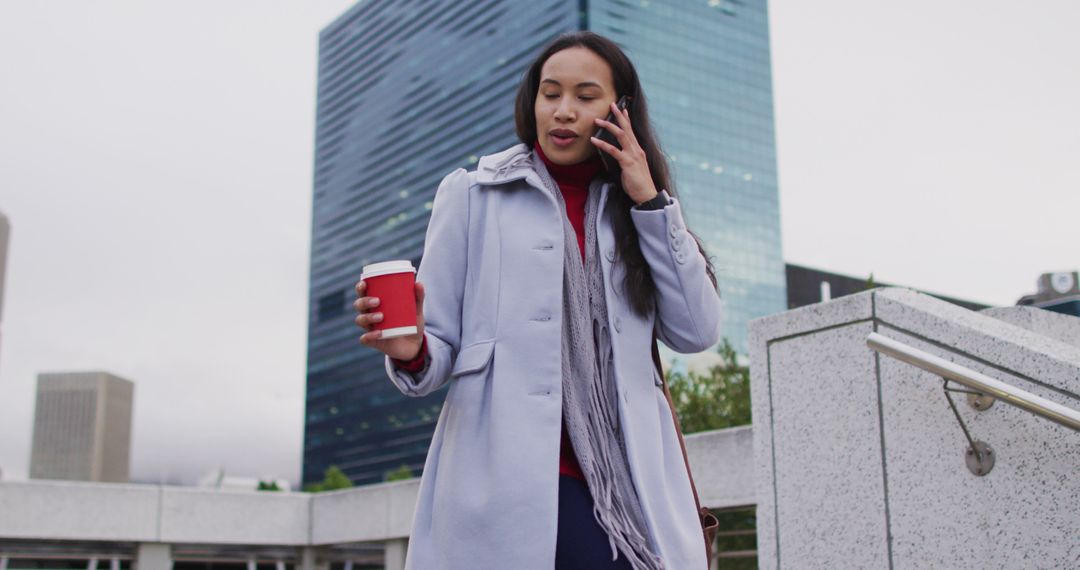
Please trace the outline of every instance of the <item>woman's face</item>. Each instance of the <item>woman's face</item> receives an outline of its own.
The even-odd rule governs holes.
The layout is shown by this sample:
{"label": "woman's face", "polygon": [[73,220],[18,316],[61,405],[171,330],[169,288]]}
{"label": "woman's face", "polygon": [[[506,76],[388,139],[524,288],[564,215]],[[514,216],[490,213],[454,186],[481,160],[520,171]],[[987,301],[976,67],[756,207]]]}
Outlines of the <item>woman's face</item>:
{"label": "woman's face", "polygon": [[557,52],[548,58],[542,67],[535,107],[535,116],[538,140],[544,155],[553,163],[563,165],[575,164],[589,158],[599,151],[590,140],[598,127],[593,119],[599,118],[604,119],[610,111],[610,105],[616,99],[611,68],[605,60],[587,48],[581,47],[572,47]]}

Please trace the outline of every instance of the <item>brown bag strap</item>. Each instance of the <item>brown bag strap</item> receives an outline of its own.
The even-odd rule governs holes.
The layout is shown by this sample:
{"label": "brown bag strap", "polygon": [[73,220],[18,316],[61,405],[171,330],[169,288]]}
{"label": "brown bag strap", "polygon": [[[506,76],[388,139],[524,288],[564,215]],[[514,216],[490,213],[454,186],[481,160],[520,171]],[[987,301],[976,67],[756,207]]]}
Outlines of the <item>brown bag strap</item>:
{"label": "brown bag strap", "polygon": [[701,505],[691,471],[681,427],[663,370],[657,343],[657,338],[654,331],[654,336],[652,344],[652,354],[655,365],[662,384],[663,390],[671,411],[674,425],[682,452],[690,484],[702,529],[707,558],[710,564],[712,560],[712,544],[719,526],[719,522],[709,509]]}

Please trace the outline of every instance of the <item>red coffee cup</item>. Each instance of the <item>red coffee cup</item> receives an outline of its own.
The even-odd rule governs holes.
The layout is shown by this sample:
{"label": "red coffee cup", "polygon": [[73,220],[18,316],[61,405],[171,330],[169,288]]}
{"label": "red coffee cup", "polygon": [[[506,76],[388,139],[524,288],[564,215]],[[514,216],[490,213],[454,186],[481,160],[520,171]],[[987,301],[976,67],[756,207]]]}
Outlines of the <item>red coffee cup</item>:
{"label": "red coffee cup", "polygon": [[383,320],[374,324],[374,329],[382,331],[381,338],[386,339],[418,333],[417,322],[415,286],[415,270],[410,260],[392,260],[363,266],[361,279],[366,285],[366,296],[379,298],[380,304],[375,310],[383,313]]}

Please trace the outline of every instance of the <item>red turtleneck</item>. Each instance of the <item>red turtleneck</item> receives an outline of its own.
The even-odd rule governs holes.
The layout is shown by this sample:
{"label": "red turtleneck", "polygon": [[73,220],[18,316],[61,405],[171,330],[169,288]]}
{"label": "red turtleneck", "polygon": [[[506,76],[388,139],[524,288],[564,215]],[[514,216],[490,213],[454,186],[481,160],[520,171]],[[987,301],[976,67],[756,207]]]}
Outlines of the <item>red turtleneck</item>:
{"label": "red turtleneck", "polygon": [[[598,154],[578,163],[567,165],[554,164],[545,156],[538,141],[535,141],[534,148],[558,186],[566,204],[567,216],[576,234],[583,262],[586,258],[584,221],[585,215],[585,206],[589,184],[603,166]],[[578,463],[563,420],[562,426],[559,473],[569,475],[584,480],[584,476]],[[399,367],[412,372],[416,372],[422,369],[427,350],[425,338],[419,354],[414,360],[407,362],[394,360]]]}
{"label": "red turtleneck", "polygon": [[562,192],[566,205],[567,215],[576,233],[583,261],[585,260],[584,225],[585,205],[589,184],[602,167],[602,163],[598,155],[594,154],[590,159],[570,165],[560,165],[552,163],[544,154],[538,142],[535,145],[536,151]]}

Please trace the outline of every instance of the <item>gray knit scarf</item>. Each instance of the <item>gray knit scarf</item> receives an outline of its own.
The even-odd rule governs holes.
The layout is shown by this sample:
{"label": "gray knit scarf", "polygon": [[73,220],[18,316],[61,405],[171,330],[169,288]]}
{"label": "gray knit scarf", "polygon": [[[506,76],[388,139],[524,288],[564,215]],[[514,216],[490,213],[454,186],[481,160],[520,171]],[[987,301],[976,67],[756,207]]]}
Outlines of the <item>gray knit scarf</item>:
{"label": "gray knit scarf", "polygon": [[601,183],[595,179],[590,185],[585,208],[585,238],[586,264],[582,263],[576,232],[565,214],[566,206],[562,193],[534,149],[532,153],[533,167],[559,204],[564,227],[564,254],[562,356],[563,411],[568,434],[594,500],[593,515],[608,535],[614,561],[621,551],[634,570],[660,570],[664,568],[662,560],[653,550],[639,500],[630,475],[620,424],[603,279],[596,233]]}

